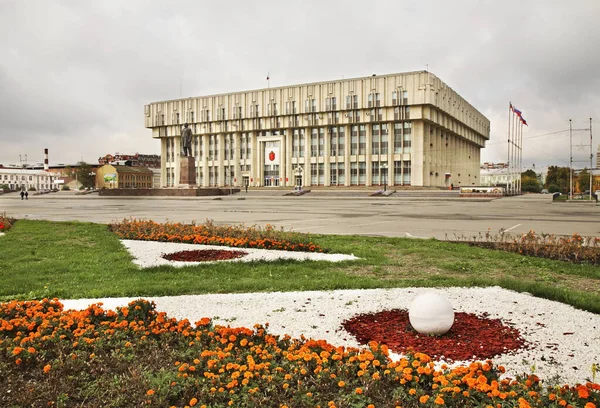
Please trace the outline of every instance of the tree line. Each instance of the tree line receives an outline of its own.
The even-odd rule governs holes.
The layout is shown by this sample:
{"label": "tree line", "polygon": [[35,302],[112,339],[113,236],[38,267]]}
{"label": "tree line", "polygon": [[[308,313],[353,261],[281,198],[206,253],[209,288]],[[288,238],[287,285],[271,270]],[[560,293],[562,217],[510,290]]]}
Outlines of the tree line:
{"label": "tree line", "polygon": [[[549,166],[546,181],[542,183],[535,172],[530,169],[521,174],[521,188],[522,192],[527,192],[540,193],[543,188],[547,189],[549,193],[559,192],[564,194],[568,194],[570,185],[570,167]],[[589,190],[591,173],[587,168],[582,170],[576,175],[573,176],[573,183],[574,191],[578,191],[583,192]]]}

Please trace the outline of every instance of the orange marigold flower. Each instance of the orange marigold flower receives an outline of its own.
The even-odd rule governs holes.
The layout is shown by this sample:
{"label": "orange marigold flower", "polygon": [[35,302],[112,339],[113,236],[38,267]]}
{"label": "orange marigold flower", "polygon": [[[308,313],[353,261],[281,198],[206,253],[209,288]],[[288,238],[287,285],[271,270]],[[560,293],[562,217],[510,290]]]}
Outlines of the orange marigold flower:
{"label": "orange marigold flower", "polygon": [[153,389],[149,389],[148,391],[147,389],[146,395],[151,396],[155,394],[155,391]]}
{"label": "orange marigold flower", "polygon": [[596,405],[594,404],[595,403],[589,402],[583,407],[586,408],[596,408]]}
{"label": "orange marigold flower", "polygon": [[15,347],[12,352],[13,356],[15,356],[21,353],[24,349],[20,347]]}
{"label": "orange marigold flower", "polygon": [[439,396],[438,396],[434,401],[435,404],[440,405],[444,405],[445,402],[443,398]]}
{"label": "orange marigold flower", "polygon": [[375,408],[375,405],[373,404],[369,404],[367,408]]}
{"label": "orange marigold flower", "polygon": [[43,371],[44,373],[48,373],[51,369],[51,365],[49,364],[48,364],[44,366]]}
{"label": "orange marigold flower", "polygon": [[427,403],[427,401],[428,401],[430,397],[428,395],[424,395],[419,398],[419,402],[423,404]]}
{"label": "orange marigold flower", "polygon": [[345,382],[343,381],[339,381],[338,384],[339,387],[343,387],[345,386]]}
{"label": "orange marigold flower", "polygon": [[196,405],[198,401],[195,397],[193,398],[189,401],[189,405],[192,407]]}
{"label": "orange marigold flower", "polygon": [[579,385],[577,388],[579,398],[583,399],[587,399],[589,397],[589,393],[588,389],[584,386],[583,385]]}
{"label": "orange marigold flower", "polygon": [[361,395],[359,394],[363,394],[363,392],[362,388],[356,388],[355,391],[355,393]]}

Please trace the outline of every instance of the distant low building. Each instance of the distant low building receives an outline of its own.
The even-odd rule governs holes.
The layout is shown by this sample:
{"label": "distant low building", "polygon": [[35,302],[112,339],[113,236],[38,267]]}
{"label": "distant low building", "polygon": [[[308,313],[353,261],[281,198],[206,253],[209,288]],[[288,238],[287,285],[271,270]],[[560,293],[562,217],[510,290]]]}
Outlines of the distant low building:
{"label": "distant low building", "polygon": [[47,171],[13,167],[2,167],[0,170],[0,186],[6,185],[10,191],[25,190],[29,190],[33,188],[37,190],[49,190],[54,188],[54,184],[55,176]]}
{"label": "distant low building", "polygon": [[119,164],[120,162],[129,161],[131,166],[139,166],[149,168],[155,168],[160,169],[161,165],[161,156],[156,154],[141,154],[137,153],[133,154],[125,154],[115,153],[115,155],[108,154],[98,159],[98,163],[101,165],[108,164]]}
{"label": "distant low building", "polygon": [[118,188],[153,188],[153,171],[148,168],[139,166],[117,165],[107,164],[97,169],[96,174],[96,188],[100,189],[105,188],[109,189]]}
{"label": "distant low building", "polygon": [[492,168],[488,169],[480,169],[480,180],[481,186],[507,186],[511,182],[520,179],[520,174],[511,174],[508,168]]}

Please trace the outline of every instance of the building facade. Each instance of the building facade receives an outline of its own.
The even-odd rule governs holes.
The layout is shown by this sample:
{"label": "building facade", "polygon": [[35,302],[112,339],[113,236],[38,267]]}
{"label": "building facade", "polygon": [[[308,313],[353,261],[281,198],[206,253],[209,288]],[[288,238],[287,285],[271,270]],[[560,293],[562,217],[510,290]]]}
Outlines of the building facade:
{"label": "building facade", "polygon": [[38,191],[43,190],[50,190],[56,188],[54,184],[55,177],[53,174],[46,171],[32,169],[16,168],[0,168],[0,186],[6,185],[10,191],[23,190],[29,190],[33,188]]}
{"label": "building facade", "polygon": [[441,187],[479,184],[480,150],[489,139],[490,121],[431,72],[421,71],[263,89],[151,103],[145,106],[145,125],[161,143],[161,187],[177,187],[179,183],[180,139],[182,124],[189,123],[194,135],[192,150],[195,160],[198,185],[203,187],[226,186],[370,186],[422,186]]}
{"label": "building facade", "polygon": [[107,164],[98,168],[96,172],[96,188],[101,189],[105,188],[109,189],[118,188],[153,188],[153,171],[149,168],[138,166],[116,165]]}

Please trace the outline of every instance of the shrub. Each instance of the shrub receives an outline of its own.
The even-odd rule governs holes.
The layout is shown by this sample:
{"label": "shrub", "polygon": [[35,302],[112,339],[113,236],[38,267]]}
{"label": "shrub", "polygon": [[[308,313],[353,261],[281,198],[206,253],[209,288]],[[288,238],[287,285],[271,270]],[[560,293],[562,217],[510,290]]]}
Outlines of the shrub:
{"label": "shrub", "polygon": [[0,213],[0,232],[5,232],[11,228],[15,222],[16,220],[13,218],[8,217],[5,211],[4,213]]}
{"label": "shrub", "polygon": [[62,191],[66,191],[70,190],[70,187],[67,185],[63,185],[61,188]]}

